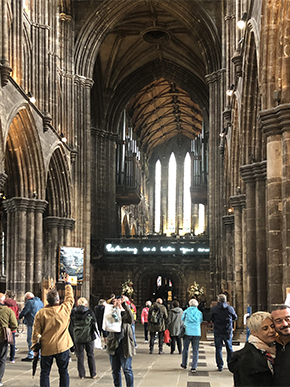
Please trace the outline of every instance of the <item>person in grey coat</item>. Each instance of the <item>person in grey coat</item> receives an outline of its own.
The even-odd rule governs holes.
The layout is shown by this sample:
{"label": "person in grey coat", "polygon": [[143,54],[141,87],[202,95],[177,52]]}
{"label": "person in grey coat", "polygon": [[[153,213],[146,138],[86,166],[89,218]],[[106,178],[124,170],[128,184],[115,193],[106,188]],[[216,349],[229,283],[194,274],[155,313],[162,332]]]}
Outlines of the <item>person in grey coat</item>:
{"label": "person in grey coat", "polygon": [[182,352],[182,347],[180,333],[181,326],[183,325],[182,319],[183,311],[179,306],[179,303],[176,299],[172,304],[173,308],[169,311],[168,322],[168,329],[170,333],[171,343],[171,352],[169,353],[173,354],[175,350],[176,343],[177,343],[177,347],[180,355]]}

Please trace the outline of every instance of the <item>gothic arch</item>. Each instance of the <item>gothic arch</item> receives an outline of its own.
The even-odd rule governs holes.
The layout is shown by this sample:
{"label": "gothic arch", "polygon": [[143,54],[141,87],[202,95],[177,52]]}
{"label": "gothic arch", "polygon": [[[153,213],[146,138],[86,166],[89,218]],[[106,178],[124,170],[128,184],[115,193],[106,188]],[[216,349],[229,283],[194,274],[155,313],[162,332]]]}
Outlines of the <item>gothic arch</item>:
{"label": "gothic arch", "polygon": [[49,165],[47,180],[46,200],[49,204],[47,210],[47,216],[50,216],[64,218],[70,218],[72,210],[71,209],[71,181],[69,169],[65,154],[60,145],[54,151],[51,158]]}
{"label": "gothic arch", "polygon": [[[92,78],[94,64],[100,47],[106,36],[123,17],[144,2],[144,0],[126,0],[126,6],[122,3],[117,3],[113,0],[108,0],[97,12],[93,13],[91,17],[81,31],[77,39],[75,48],[76,72],[77,74]],[[172,4],[165,0],[158,0],[158,7],[163,8],[185,24],[190,31],[193,27],[200,32],[200,39],[198,43],[203,54],[204,63],[208,75],[220,68],[220,56],[219,54],[220,42],[216,28],[214,24],[207,14],[197,2],[191,8],[187,7],[187,2],[179,1]]]}
{"label": "gothic arch", "polygon": [[44,199],[45,193],[45,172],[43,156],[42,157],[40,140],[37,131],[31,112],[27,109],[22,108],[15,116],[12,121],[8,132],[5,156],[5,170],[8,176],[6,187],[6,194],[8,198],[17,197],[23,197],[32,198],[34,192],[39,199]]}

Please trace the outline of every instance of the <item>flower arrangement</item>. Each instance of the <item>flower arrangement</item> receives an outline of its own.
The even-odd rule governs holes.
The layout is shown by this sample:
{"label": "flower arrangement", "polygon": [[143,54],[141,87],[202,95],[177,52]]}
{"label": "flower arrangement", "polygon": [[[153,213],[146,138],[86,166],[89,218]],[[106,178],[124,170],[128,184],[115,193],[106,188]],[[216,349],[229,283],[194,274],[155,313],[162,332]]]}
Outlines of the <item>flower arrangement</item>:
{"label": "flower arrangement", "polygon": [[195,280],[194,283],[194,284],[190,286],[189,290],[189,294],[191,298],[193,297],[197,297],[203,294],[204,292],[204,287],[201,287],[198,283],[197,284]]}
{"label": "flower arrangement", "polygon": [[122,286],[122,294],[123,294],[129,297],[134,293],[133,282],[129,279],[123,283]]}

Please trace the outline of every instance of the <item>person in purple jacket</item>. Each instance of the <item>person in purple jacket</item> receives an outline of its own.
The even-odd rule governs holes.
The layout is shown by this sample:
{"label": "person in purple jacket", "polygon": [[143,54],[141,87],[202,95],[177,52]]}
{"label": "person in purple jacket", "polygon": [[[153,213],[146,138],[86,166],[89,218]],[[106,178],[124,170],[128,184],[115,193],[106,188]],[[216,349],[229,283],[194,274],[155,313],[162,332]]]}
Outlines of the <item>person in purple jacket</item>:
{"label": "person in purple jacket", "polygon": [[227,364],[231,360],[233,355],[232,344],[233,321],[237,320],[237,314],[232,306],[228,305],[227,300],[225,294],[218,294],[218,303],[211,310],[211,320],[214,324],[214,338],[216,353],[216,360],[218,371],[222,371],[224,363],[222,356],[222,347],[224,342],[226,347],[227,353]]}

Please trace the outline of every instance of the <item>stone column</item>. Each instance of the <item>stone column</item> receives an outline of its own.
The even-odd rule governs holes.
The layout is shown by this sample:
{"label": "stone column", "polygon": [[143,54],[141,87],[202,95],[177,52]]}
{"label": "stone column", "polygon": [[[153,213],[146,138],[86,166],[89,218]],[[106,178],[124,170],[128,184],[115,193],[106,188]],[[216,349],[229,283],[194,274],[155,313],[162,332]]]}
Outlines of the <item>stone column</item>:
{"label": "stone column", "polygon": [[9,62],[8,53],[8,36],[9,38],[8,29],[8,5],[7,7],[8,0],[0,0],[0,16],[1,20],[0,24],[2,28],[0,36],[1,41],[0,48],[1,46],[0,59],[0,64],[1,84],[3,88],[8,82],[8,78],[12,70],[11,66]]}
{"label": "stone column", "polygon": [[223,71],[220,70],[206,76],[209,89],[209,129],[210,133],[209,142],[209,149],[208,151],[210,155],[209,162],[208,187],[209,223],[210,249],[210,280],[212,287],[209,294],[210,299],[215,299],[216,295],[217,287],[216,279],[218,274],[217,272],[216,263],[220,253],[220,231],[222,228],[222,221],[223,209],[220,190],[220,184],[219,175],[215,173],[220,167],[219,143],[221,126],[221,113],[223,109],[222,102],[225,96],[221,94],[223,89],[222,84]]}
{"label": "stone column", "polygon": [[268,286],[267,275],[266,242],[266,228],[265,205],[265,182],[267,171],[267,165],[266,161],[259,163],[254,163],[252,167],[256,183],[256,245],[257,279],[257,310],[267,310],[267,292]]}
{"label": "stone column", "polygon": [[234,305],[238,318],[236,325],[235,336],[234,334],[235,339],[239,339],[240,335],[243,330],[244,326],[243,318],[244,314],[243,295],[243,256],[242,252],[243,248],[242,241],[242,209],[245,205],[245,195],[230,196],[231,205],[234,209],[235,228],[234,237],[234,276],[235,292],[234,290],[235,300]]}
{"label": "stone column", "polygon": [[58,280],[57,272],[58,260],[59,237],[58,233],[59,217],[52,217],[51,216],[44,218],[45,237],[46,241],[46,259],[44,263],[44,272],[45,276],[55,278]]}
{"label": "stone column", "polygon": [[257,311],[257,278],[256,255],[256,201],[255,190],[256,186],[253,172],[252,165],[245,165],[240,168],[241,176],[245,183],[246,195],[246,211],[247,233],[247,247],[248,287],[247,291],[248,295],[248,305],[252,307],[253,312]]}
{"label": "stone column", "polygon": [[[281,128],[279,122],[279,118],[281,106],[275,108],[259,112],[263,131],[267,138],[267,181],[266,185],[267,189],[266,195],[267,199],[266,204],[267,211],[266,218],[267,225],[268,249],[267,260],[268,258],[268,308],[271,308],[273,304],[281,303],[281,300],[284,300],[285,294],[282,290],[283,276],[282,238],[281,226],[282,224],[282,169]],[[289,109],[289,105],[285,106]]]}
{"label": "stone column", "polygon": [[74,219],[64,219],[64,245],[67,246],[71,246],[71,231],[72,231],[74,227],[75,221]]}
{"label": "stone column", "polygon": [[43,266],[44,258],[44,252],[43,243],[44,245],[43,236],[43,214],[45,210],[48,203],[42,200],[35,200],[34,198],[35,204],[35,232],[34,243],[35,247],[34,272],[34,282],[35,286],[34,291],[36,292],[40,290],[43,277],[45,274]]}
{"label": "stone column", "polygon": [[[223,216],[223,223],[225,231],[224,234],[225,237],[224,242],[224,255],[222,260],[221,271],[221,281],[224,281],[226,284],[226,288],[232,293],[233,286],[233,282],[234,278],[233,279],[234,269],[233,260],[234,256],[233,251],[234,246],[233,243],[234,219],[234,215]],[[233,294],[231,294],[231,304],[233,304],[232,301],[236,301],[233,298]]]}

